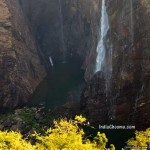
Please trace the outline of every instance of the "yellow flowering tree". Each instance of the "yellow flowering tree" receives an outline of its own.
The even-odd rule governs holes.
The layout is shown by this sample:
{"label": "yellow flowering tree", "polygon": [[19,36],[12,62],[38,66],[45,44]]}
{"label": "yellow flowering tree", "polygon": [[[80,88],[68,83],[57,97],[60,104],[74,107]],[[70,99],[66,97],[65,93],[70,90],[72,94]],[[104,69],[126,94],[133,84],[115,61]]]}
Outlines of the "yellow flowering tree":
{"label": "yellow flowering tree", "polygon": [[23,139],[21,134],[18,132],[11,131],[11,132],[4,131],[0,131],[0,150],[35,150],[35,146],[32,146],[31,143],[30,143]]}
{"label": "yellow flowering tree", "polygon": [[[102,150],[106,149],[106,144],[108,141],[108,140],[105,135],[106,134],[100,134],[102,133],[98,132],[96,137],[95,137],[93,142],[92,142],[88,139],[84,138],[85,134],[83,130],[79,128],[79,124],[86,124],[86,118],[84,118],[81,116],[76,116],[74,120],[71,120],[67,121],[67,119],[62,119],[59,121],[54,121],[54,127],[47,130],[46,135],[42,136],[38,134],[35,134],[35,136],[38,140],[38,142],[36,144],[37,149],[42,150]],[[115,149],[113,145],[110,146],[112,147],[107,150],[113,150]]]}
{"label": "yellow flowering tree", "polygon": [[137,149],[135,150],[142,150],[140,149],[145,150],[147,150],[148,146],[149,146],[150,149],[150,128],[149,128],[145,131],[136,131],[135,134],[135,138],[132,138],[127,141],[127,145],[131,147],[131,150]]}
{"label": "yellow flowering tree", "polygon": [[5,131],[0,131],[0,150],[114,150],[115,149],[113,145],[111,145],[108,149],[106,148],[106,144],[108,141],[105,134],[100,134],[102,133],[98,132],[97,135],[92,142],[87,138],[86,137],[84,132],[81,126],[84,125],[89,125],[89,123],[86,123],[86,118],[85,118],[81,116],[76,116],[74,120],[61,119],[56,121],[54,121],[54,126],[50,128],[46,131],[44,135],[39,134],[35,132],[36,133],[31,135],[31,137],[33,137],[35,141],[35,143],[33,146],[29,141],[29,139],[24,139],[22,135],[18,132],[10,131],[11,132]]}

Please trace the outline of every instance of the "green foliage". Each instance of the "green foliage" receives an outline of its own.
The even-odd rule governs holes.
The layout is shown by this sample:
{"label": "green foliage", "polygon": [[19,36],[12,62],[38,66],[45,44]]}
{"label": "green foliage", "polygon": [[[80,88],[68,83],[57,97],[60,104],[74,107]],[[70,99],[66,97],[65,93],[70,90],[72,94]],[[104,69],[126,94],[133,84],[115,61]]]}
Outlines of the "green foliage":
{"label": "green foliage", "polygon": [[24,111],[21,111],[19,115],[20,115],[20,117],[25,123],[25,128],[31,128],[32,126],[32,129],[35,125],[35,121],[33,121],[34,119],[34,112],[30,110],[31,111],[22,110]]}
{"label": "green foliage", "polygon": [[97,135],[92,142],[88,139],[85,137],[85,133],[81,127],[83,125],[89,124],[87,122],[86,124],[86,119],[81,116],[76,116],[74,120],[61,119],[56,121],[54,121],[54,126],[50,128],[46,131],[44,135],[39,134],[35,132],[32,136],[36,141],[34,145],[30,145],[32,144],[26,140],[28,139],[23,139],[21,134],[17,132],[12,131],[10,132],[4,131],[0,131],[0,150],[103,150],[105,149],[109,150],[113,150],[115,149],[113,145],[111,145],[111,148],[106,148],[106,144],[108,140],[105,135],[98,132]]}
{"label": "green foliage", "polygon": [[147,147],[150,146],[150,128],[149,128],[145,131],[136,131],[135,134],[135,138],[132,138],[127,141],[127,145],[133,147],[131,150],[133,149],[134,150],[134,149],[139,150],[143,149],[141,150],[147,150]]}

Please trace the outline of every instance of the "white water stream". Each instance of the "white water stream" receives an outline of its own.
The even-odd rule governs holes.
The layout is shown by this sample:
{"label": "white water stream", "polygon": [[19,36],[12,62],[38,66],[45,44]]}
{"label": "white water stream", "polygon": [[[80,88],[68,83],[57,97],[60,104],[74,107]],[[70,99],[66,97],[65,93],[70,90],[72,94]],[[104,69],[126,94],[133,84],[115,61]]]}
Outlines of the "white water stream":
{"label": "white water stream", "polygon": [[60,35],[61,33],[60,37],[61,35],[60,39],[61,37],[62,46],[62,50],[60,51],[62,51],[64,56],[63,56],[65,60],[65,44],[64,35],[64,31],[63,18],[62,7],[61,0],[57,0],[59,1],[59,6],[60,20]]}
{"label": "white water stream", "polygon": [[103,42],[105,42],[105,38],[109,29],[108,14],[107,15],[105,0],[102,0],[102,4],[101,15],[100,23],[99,34],[99,39],[97,48],[96,52],[97,51],[96,66],[96,68],[95,73],[99,71],[102,71],[102,68],[104,64],[104,62],[106,51],[105,43]]}

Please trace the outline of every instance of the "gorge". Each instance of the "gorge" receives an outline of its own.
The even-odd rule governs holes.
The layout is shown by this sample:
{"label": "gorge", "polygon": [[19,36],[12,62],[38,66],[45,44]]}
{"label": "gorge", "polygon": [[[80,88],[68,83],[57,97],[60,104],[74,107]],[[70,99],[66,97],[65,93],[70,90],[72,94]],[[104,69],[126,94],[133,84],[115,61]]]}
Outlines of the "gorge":
{"label": "gorge", "polygon": [[[41,0],[0,0],[0,93],[0,108],[1,112],[17,108],[26,104],[34,106],[44,103],[46,107],[51,108],[62,105],[72,99],[79,104],[78,111],[85,116],[94,124],[100,124],[113,123],[129,125],[135,125],[137,129],[144,129],[150,127],[150,117],[149,113],[150,103],[150,15],[150,4],[149,0]],[[70,109],[74,110],[72,105]]]}

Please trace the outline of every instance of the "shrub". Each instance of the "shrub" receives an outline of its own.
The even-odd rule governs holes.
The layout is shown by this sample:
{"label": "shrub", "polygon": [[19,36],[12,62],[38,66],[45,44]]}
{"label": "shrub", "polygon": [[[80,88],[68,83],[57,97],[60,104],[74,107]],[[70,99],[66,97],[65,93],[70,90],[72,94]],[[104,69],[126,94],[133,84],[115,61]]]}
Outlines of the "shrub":
{"label": "shrub", "polygon": [[[12,132],[4,131],[0,131],[0,150],[104,150],[108,141],[108,140],[103,132],[102,134],[98,131],[97,135],[92,142],[87,138],[86,139],[85,134],[82,128],[81,129],[82,125],[88,125],[88,123],[86,123],[86,119],[81,116],[76,116],[74,120],[61,119],[56,121],[54,121],[54,126],[50,128],[46,131],[44,135],[39,134],[35,132],[36,133],[32,135],[36,141],[34,145],[30,145],[32,144],[27,140],[29,139],[23,139],[22,135],[18,132],[10,131]],[[115,149],[113,145],[111,145],[111,148],[106,149],[108,150],[113,150]]]}
{"label": "shrub", "polygon": [[[85,124],[86,119],[81,116],[76,116],[75,120],[71,120],[67,121],[67,119],[62,119],[59,121],[54,121],[54,127],[47,130],[46,135],[42,136],[38,134],[35,134],[35,136],[38,140],[37,144],[36,142],[36,147],[41,150],[104,150],[107,142],[108,142],[108,140],[105,135],[106,134],[100,134],[102,133],[98,132],[96,137],[95,137],[93,142],[86,138],[85,135],[84,131],[78,126],[81,124]],[[114,146],[112,144],[110,149],[114,150]]]}
{"label": "shrub", "polygon": [[22,138],[22,135],[18,132],[10,131],[12,132],[2,131],[4,132],[0,131],[0,150],[34,150],[35,146],[33,146],[28,142]]}
{"label": "shrub", "polygon": [[148,145],[150,148],[150,128],[149,128],[145,131],[136,131],[135,134],[135,138],[132,138],[127,141],[127,145],[131,147],[134,147],[132,148],[130,149],[133,150],[131,149],[135,150],[133,149],[139,150],[143,149],[141,150],[147,150]]}

